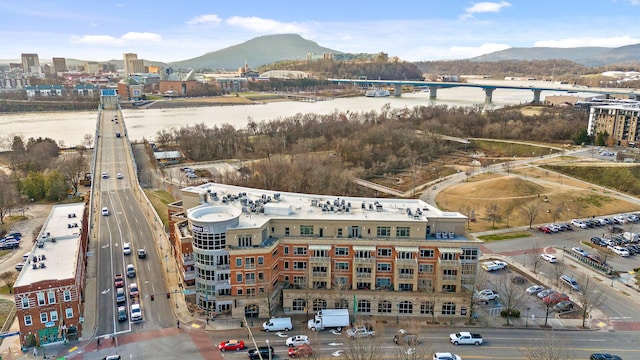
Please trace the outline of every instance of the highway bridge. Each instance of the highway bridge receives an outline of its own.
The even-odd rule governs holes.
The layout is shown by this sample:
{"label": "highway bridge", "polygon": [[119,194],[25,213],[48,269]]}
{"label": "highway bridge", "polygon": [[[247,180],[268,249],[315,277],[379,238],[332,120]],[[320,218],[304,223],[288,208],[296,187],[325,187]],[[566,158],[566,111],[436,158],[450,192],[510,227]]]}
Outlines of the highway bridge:
{"label": "highway bridge", "polygon": [[528,90],[533,92],[533,103],[539,103],[542,91],[569,92],[575,92],[577,91],[609,95],[625,95],[632,99],[640,99],[640,92],[635,89],[586,88],[577,88],[564,86],[560,85],[556,86],[540,86],[534,85],[526,86],[497,84],[480,84],[456,82],[443,82],[423,81],[401,80],[378,80],[356,79],[336,79],[332,78],[327,80],[340,84],[349,83],[363,88],[373,87],[394,86],[394,96],[398,97],[401,96],[403,86],[408,86],[429,89],[429,99],[436,99],[438,89],[458,87],[464,87],[479,88],[485,91],[485,104],[491,104],[493,92],[498,89]]}

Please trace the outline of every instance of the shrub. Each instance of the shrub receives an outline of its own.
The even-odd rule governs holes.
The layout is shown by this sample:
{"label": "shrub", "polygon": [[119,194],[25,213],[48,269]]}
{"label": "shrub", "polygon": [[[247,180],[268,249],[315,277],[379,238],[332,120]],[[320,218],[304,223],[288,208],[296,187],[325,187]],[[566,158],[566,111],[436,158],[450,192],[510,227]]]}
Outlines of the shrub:
{"label": "shrub", "polygon": [[502,317],[506,317],[508,316],[514,318],[519,318],[520,316],[520,311],[516,309],[504,309],[501,311],[501,315]]}

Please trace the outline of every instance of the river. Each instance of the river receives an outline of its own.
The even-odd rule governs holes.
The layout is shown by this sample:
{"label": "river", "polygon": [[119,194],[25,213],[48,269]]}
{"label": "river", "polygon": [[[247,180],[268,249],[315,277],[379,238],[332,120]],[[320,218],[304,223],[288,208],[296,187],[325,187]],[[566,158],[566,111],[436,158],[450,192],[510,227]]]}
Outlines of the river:
{"label": "river", "polygon": [[[430,100],[428,91],[405,94],[398,98],[392,97],[371,98],[365,97],[343,98],[312,103],[290,101],[251,105],[220,106],[167,109],[143,109],[123,110],[124,119],[127,126],[129,138],[133,141],[148,139],[152,140],[159,130],[203,123],[211,127],[228,123],[236,128],[244,128],[250,119],[256,122],[267,121],[290,116],[300,113],[309,113],[328,114],[336,111],[345,112],[359,112],[380,111],[387,103],[393,108],[412,108],[416,106],[427,106],[431,104],[454,106],[469,106],[484,105],[485,92],[478,88],[462,88],[438,89],[437,100]],[[85,112],[12,113],[0,115],[0,147],[5,149],[13,136],[20,135],[27,139],[31,137],[48,137],[54,139],[63,147],[70,147],[82,144],[84,134],[95,134],[97,111]],[[491,107],[497,108],[507,105],[519,104],[532,101],[534,94],[529,90],[496,89],[493,94],[493,102]],[[561,93],[544,90],[542,97]],[[573,94],[579,96],[585,94]]]}

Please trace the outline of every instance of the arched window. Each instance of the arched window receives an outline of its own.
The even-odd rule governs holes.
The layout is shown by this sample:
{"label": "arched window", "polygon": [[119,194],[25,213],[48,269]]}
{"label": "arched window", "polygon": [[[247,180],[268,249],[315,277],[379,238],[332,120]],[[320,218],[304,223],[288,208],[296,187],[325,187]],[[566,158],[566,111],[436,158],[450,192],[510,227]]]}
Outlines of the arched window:
{"label": "arched window", "polygon": [[304,299],[298,298],[293,300],[293,311],[304,311],[306,308],[306,300]]}
{"label": "arched window", "polygon": [[362,313],[371,313],[371,302],[368,300],[358,300],[357,305],[357,312]]}
{"label": "arched window", "polygon": [[318,311],[326,308],[327,307],[327,303],[326,300],[322,299],[314,299],[313,302],[313,311]]}

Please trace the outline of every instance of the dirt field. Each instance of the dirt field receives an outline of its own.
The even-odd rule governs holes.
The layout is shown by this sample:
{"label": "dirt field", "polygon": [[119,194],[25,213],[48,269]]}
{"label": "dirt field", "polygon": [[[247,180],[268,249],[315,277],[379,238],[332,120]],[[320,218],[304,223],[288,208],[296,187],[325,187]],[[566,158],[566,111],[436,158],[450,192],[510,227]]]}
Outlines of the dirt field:
{"label": "dirt field", "polygon": [[436,198],[437,206],[444,210],[461,212],[469,217],[473,212],[477,221],[470,223],[470,232],[479,232],[493,229],[492,222],[487,216],[487,209],[492,203],[497,205],[501,220],[494,223],[497,229],[528,225],[528,218],[522,209],[532,204],[538,208],[538,214],[533,223],[566,222],[573,218],[580,218],[636,211],[640,211],[640,206],[614,197],[609,190],[569,178],[534,167],[526,166],[514,169],[511,175],[483,174],[469,178],[466,182],[455,185],[441,191]]}

